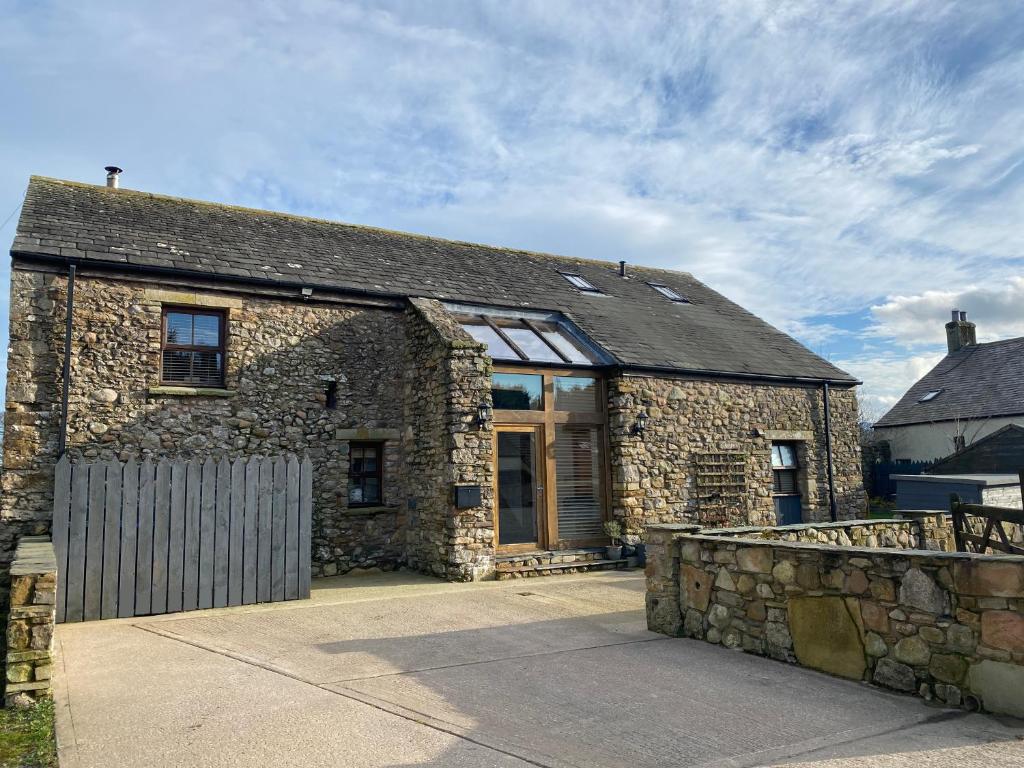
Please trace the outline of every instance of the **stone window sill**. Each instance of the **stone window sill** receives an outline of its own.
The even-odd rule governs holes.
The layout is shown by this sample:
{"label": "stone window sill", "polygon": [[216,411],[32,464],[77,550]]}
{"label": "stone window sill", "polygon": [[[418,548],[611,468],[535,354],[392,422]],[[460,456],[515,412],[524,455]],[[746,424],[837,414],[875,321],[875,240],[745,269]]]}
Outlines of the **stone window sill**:
{"label": "stone window sill", "polygon": [[382,514],[397,512],[400,508],[396,505],[382,505],[378,506],[352,507],[342,510],[342,514],[346,516],[360,516]]}
{"label": "stone window sill", "polygon": [[194,387],[179,386],[160,386],[150,387],[148,390],[148,396],[175,396],[198,397],[232,397],[237,394],[235,390],[220,388]]}

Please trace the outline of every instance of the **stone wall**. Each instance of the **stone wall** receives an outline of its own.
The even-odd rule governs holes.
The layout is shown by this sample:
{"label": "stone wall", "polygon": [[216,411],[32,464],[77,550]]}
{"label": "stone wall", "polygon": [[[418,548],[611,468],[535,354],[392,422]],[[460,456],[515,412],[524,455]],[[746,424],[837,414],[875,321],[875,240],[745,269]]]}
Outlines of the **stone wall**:
{"label": "stone wall", "polygon": [[[315,575],[369,566],[390,567],[402,559],[406,475],[402,463],[400,437],[403,420],[400,384],[405,363],[405,324],[402,312],[393,308],[245,294],[221,290],[171,290],[148,282],[81,275],[76,279],[67,449],[73,458],[275,455],[286,451],[310,455],[314,468],[313,558]],[[23,533],[46,532],[51,514],[52,468],[56,457],[67,277],[15,266],[12,278],[3,496],[0,512],[0,564],[9,559],[12,541]],[[159,386],[162,304],[221,308],[227,312],[226,382],[223,390],[170,390]],[[373,512],[348,510],[348,441],[361,435],[384,441],[386,503]],[[337,385],[336,407],[327,407],[327,382]]]}
{"label": "stone wall", "polygon": [[703,640],[942,701],[949,706],[983,707],[991,711],[1024,716],[1024,557],[974,555],[862,547],[846,547],[729,535],[710,535],[679,526],[656,526],[648,534],[648,625],[654,631]]}
{"label": "stone wall", "polygon": [[[408,533],[408,562],[411,567],[456,581],[479,580],[492,574],[494,569],[494,515],[492,437],[491,426],[477,424],[477,405],[491,402],[490,383],[491,363],[484,346],[470,337],[436,301],[415,299],[407,313],[409,335],[404,394],[407,427],[403,441],[408,463],[410,494],[410,523]],[[481,486],[481,506],[463,509],[455,508],[454,490],[457,485]]]}
{"label": "stone wall", "polygon": [[1019,485],[996,486],[990,486],[982,488],[982,498],[981,503],[985,505],[1019,509],[1024,508],[1024,497],[1022,497],[1021,486]]}
{"label": "stone wall", "polygon": [[[771,445],[773,441],[797,442],[805,521],[829,520],[829,508],[823,415],[823,396],[820,387],[757,383],[622,376],[609,381],[609,413],[614,515],[622,520],[626,531],[639,531],[650,523],[707,522],[696,496],[695,466],[700,456],[714,454],[742,454],[746,488],[730,507],[729,519],[717,522],[729,525],[773,525],[776,521],[772,497]],[[862,483],[856,395],[852,388],[830,391],[831,425],[838,518],[856,518],[864,512],[865,499]],[[651,418],[643,438],[631,434],[636,416],[643,408]]]}
{"label": "stone wall", "polygon": [[7,627],[6,681],[5,706],[29,706],[39,700],[50,696],[53,654],[53,634],[55,622],[56,563],[52,544],[47,537],[24,537],[19,543],[10,569],[11,581],[10,606]]}
{"label": "stone wall", "polygon": [[707,534],[777,541],[817,543],[839,546],[857,546],[875,548],[910,549],[924,548],[919,525],[915,520],[890,519],[880,520],[845,521],[833,523],[813,523],[801,525],[720,529],[706,529],[701,532]]}

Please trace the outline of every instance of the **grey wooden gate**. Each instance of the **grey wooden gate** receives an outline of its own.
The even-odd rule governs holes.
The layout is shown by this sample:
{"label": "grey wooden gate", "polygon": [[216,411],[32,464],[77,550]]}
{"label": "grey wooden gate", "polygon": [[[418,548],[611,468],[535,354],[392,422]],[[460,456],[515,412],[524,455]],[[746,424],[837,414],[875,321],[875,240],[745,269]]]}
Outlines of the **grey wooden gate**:
{"label": "grey wooden gate", "polygon": [[65,622],[135,616],[305,598],[310,592],[312,467],[307,457],[300,463],[295,456],[213,460],[74,463],[63,457],[55,468],[53,540],[58,562],[57,622]]}

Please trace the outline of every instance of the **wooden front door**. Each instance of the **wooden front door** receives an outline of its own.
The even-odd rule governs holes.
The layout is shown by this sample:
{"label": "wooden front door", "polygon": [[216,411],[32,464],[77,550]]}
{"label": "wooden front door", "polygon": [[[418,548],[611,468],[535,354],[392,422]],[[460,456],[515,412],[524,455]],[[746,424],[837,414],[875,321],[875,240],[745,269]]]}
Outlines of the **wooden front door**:
{"label": "wooden front door", "polygon": [[545,542],[545,460],[544,426],[539,425],[495,426],[495,474],[497,509],[495,522],[497,545],[506,550],[533,550]]}

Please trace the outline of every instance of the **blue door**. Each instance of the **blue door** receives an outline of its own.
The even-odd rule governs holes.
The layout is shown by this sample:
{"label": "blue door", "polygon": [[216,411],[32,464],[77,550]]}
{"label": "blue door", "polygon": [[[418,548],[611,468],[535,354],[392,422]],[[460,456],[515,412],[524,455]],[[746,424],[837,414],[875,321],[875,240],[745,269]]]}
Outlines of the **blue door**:
{"label": "blue door", "polygon": [[802,517],[801,497],[798,495],[787,495],[785,496],[774,496],[774,502],[777,521],[777,525],[788,525],[799,524],[803,522]]}

